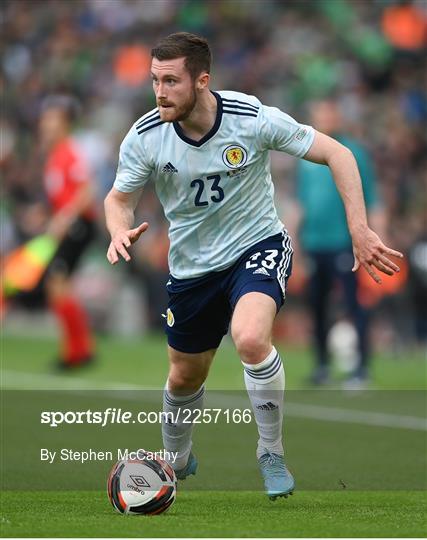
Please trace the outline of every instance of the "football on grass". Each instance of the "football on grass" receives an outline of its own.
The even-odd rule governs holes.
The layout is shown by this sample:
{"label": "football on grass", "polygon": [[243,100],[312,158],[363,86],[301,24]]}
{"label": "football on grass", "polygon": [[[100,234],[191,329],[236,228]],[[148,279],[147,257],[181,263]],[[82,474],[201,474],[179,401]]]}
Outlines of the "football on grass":
{"label": "football on grass", "polygon": [[158,458],[148,457],[151,453],[139,451],[138,455],[139,459],[127,460],[120,461],[113,466],[108,479],[108,496],[115,510],[124,514],[147,515],[154,515],[163,513],[175,502],[177,481],[173,470],[168,463]]}

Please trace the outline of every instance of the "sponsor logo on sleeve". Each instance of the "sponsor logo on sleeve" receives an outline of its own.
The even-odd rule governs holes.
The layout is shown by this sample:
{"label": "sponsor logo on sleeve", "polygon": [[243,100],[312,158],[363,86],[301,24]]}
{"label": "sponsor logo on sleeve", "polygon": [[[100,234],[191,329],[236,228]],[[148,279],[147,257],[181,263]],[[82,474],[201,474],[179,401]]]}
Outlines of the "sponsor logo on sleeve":
{"label": "sponsor logo on sleeve", "polygon": [[301,141],[306,137],[307,133],[307,129],[305,128],[300,128],[297,132],[294,137],[295,140]]}

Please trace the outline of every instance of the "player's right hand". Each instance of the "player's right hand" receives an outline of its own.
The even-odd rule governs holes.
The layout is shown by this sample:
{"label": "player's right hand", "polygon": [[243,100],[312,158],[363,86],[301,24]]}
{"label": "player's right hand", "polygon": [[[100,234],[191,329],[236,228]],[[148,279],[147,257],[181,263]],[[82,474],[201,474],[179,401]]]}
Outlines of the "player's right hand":
{"label": "player's right hand", "polygon": [[142,233],[146,231],[148,227],[148,222],[144,222],[136,228],[124,231],[117,231],[112,238],[107,253],[107,260],[113,265],[119,261],[119,254],[127,263],[131,258],[127,250],[130,246],[138,240]]}

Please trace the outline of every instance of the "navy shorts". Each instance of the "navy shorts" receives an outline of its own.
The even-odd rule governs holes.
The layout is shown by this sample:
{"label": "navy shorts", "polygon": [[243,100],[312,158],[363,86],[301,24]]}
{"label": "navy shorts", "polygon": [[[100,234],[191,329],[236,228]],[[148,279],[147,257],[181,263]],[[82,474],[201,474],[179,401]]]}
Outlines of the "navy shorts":
{"label": "navy shorts", "polygon": [[261,292],[273,298],[279,311],[284,301],[287,280],[291,274],[292,266],[292,250],[290,238],[285,231],[259,242],[246,251],[233,265],[224,270],[208,274],[198,278],[179,280],[170,275],[167,287],[169,299],[166,322],[166,330],[169,345],[179,351],[189,353],[200,353],[218,347],[223,337],[227,333],[234,307],[243,295],[250,292]]}

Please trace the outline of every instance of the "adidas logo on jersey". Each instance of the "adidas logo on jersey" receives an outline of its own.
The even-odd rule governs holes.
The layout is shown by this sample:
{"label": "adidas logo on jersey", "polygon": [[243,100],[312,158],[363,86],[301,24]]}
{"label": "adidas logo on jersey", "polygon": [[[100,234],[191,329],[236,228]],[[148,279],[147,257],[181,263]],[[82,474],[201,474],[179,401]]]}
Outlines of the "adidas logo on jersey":
{"label": "adidas logo on jersey", "polygon": [[257,405],[256,408],[260,410],[266,410],[266,411],[278,409],[278,406],[271,402],[271,401],[266,403]]}
{"label": "adidas logo on jersey", "polygon": [[163,167],[162,172],[164,173],[168,173],[173,174],[178,173],[178,171],[173,165],[171,162],[169,162]]}
{"label": "adidas logo on jersey", "polygon": [[267,270],[263,267],[261,267],[257,269],[252,273],[255,274],[261,274],[265,275],[270,276],[270,275]]}

